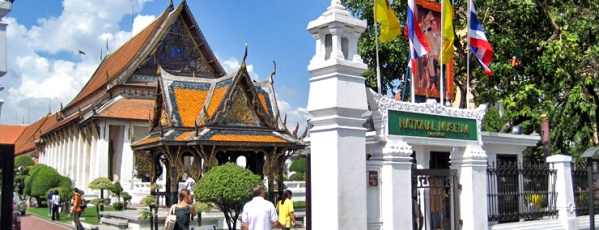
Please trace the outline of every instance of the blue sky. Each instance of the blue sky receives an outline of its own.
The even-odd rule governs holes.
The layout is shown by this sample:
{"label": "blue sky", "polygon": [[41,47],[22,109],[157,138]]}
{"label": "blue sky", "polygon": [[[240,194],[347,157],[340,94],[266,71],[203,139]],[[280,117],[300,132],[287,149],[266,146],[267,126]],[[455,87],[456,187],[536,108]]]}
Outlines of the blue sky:
{"label": "blue sky", "polygon": [[[5,103],[2,109],[1,123],[17,124],[34,122],[48,112],[49,103],[55,113],[61,104],[67,105],[86,82],[98,65],[101,51],[105,55],[107,41],[109,51],[117,48],[134,34],[165,10],[169,0],[86,0],[38,1],[15,1],[12,10],[3,20],[8,23],[8,61],[9,71],[0,81],[5,88],[0,94]],[[210,46],[228,72],[236,68],[243,57],[244,45],[247,41],[249,48],[247,62],[254,77],[263,80],[271,73],[273,59],[277,64],[277,73],[275,77],[275,85],[281,111],[288,114],[291,122],[305,121],[308,115],[305,109],[307,102],[310,75],[307,70],[307,66],[315,51],[315,41],[306,30],[307,24],[322,14],[331,3],[326,0],[246,1],[210,1],[188,0],[188,4]],[[78,50],[84,51],[86,55],[78,55]],[[181,0],[174,0],[175,7]]]}

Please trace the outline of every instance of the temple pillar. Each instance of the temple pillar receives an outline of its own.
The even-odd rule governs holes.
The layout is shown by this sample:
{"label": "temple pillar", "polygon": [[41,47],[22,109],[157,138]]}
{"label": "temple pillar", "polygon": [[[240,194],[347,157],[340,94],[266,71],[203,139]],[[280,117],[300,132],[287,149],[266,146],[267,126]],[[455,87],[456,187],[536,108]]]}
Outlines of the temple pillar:
{"label": "temple pillar", "polygon": [[[316,53],[310,62],[308,69],[313,76],[310,80],[310,89],[307,110],[315,117],[309,121],[314,126],[310,129],[311,151],[311,175],[316,175],[311,178],[311,229],[367,229],[367,201],[363,198],[367,196],[366,154],[366,141],[365,137],[366,129],[361,126],[366,120],[360,116],[368,110],[366,99],[366,89],[364,85],[364,79],[361,75],[368,67],[361,61],[345,60],[343,53],[343,44],[340,44],[341,39],[346,33],[363,32],[366,26],[366,21],[356,20],[341,4],[340,0],[332,0],[331,4],[321,16],[308,24],[308,30],[316,40],[317,45],[321,46],[320,50],[328,53],[330,48],[330,56]],[[349,36],[349,43],[357,43],[355,37]],[[332,44],[327,44],[327,38],[332,39]],[[347,56],[352,58],[354,53]],[[325,38],[325,42],[320,41]]]}
{"label": "temple pillar", "polygon": [[456,169],[458,172],[459,181],[461,188],[459,195],[460,219],[463,221],[462,230],[476,230],[488,228],[487,199],[487,171],[487,156],[485,151],[478,145],[469,145],[465,147],[455,147],[451,153],[450,157],[451,169]]}

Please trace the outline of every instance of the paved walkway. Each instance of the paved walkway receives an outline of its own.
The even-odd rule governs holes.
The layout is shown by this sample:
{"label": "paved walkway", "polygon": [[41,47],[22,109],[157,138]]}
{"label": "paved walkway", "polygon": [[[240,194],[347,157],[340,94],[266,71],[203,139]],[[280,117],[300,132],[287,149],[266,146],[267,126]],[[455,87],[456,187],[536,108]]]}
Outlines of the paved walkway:
{"label": "paved walkway", "polygon": [[40,218],[30,214],[23,216],[21,216],[21,229],[24,230],[36,229],[51,230],[59,230],[72,229],[60,224],[54,223],[51,221]]}

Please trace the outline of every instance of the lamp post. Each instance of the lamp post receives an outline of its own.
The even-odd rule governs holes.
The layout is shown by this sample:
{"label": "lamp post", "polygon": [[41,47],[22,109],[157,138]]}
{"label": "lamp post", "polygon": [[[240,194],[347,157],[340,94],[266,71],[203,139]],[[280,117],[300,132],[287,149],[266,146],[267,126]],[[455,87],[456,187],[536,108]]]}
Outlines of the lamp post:
{"label": "lamp post", "polygon": [[589,219],[590,229],[595,229],[595,221],[594,217],[595,213],[594,206],[594,184],[593,175],[598,169],[594,166],[597,160],[599,160],[599,154],[597,154],[599,147],[590,147],[582,153],[582,157],[587,159],[588,181],[588,185],[587,187],[588,191],[589,215]]}

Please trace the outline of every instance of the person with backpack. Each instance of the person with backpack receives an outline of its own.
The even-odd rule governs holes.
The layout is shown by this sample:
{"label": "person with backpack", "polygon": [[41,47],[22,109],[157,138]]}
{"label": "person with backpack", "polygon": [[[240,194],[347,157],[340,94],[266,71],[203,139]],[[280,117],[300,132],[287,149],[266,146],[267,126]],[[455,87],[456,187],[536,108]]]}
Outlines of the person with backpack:
{"label": "person with backpack", "polygon": [[51,200],[52,210],[52,220],[55,221],[60,221],[60,201],[59,190],[55,190]]}
{"label": "person with backpack", "polygon": [[76,230],[82,230],[84,229],[80,221],[80,217],[83,210],[83,206],[85,205],[84,201],[80,193],[79,192],[78,188],[75,187],[73,190],[74,194],[74,198],[73,207],[71,210],[69,214],[74,214],[73,220],[76,226]]}

